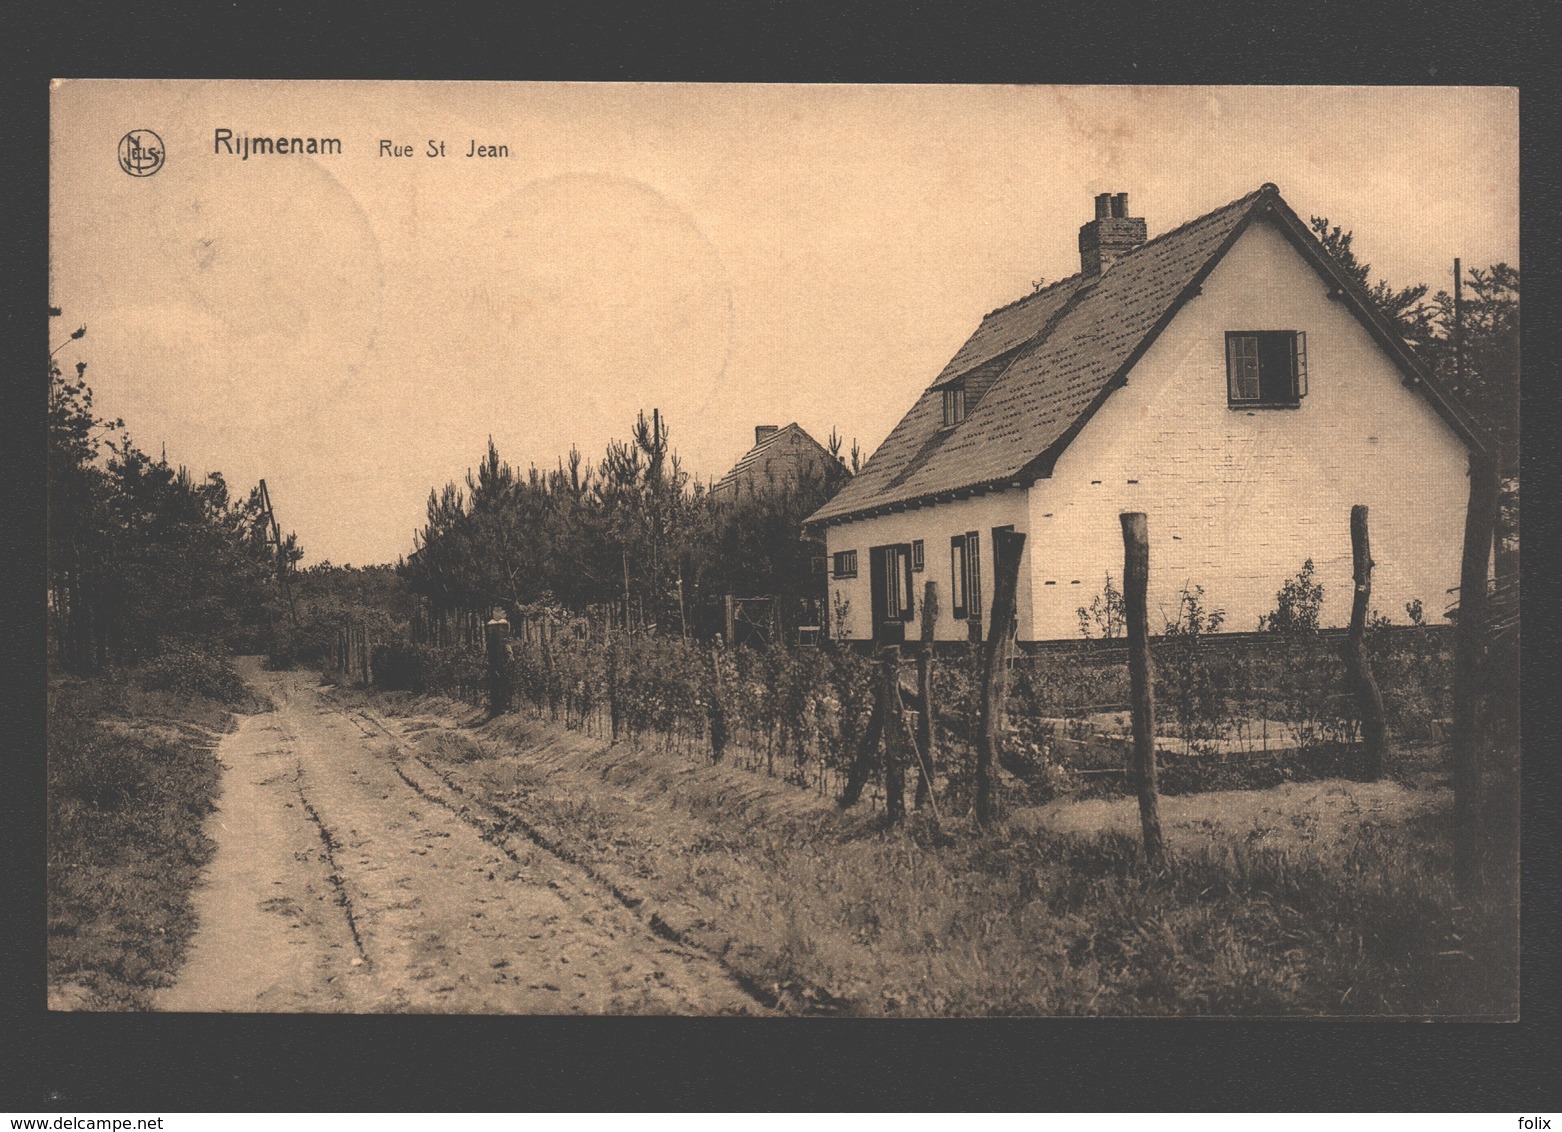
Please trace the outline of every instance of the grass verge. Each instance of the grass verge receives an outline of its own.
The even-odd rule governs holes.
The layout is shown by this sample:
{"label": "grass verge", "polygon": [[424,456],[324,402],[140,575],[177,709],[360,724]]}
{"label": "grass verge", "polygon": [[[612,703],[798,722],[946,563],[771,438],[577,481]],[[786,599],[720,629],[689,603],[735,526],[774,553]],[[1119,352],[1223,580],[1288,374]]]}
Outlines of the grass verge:
{"label": "grass verge", "polygon": [[168,985],[181,962],[195,925],[190,893],[215,846],[202,829],[219,790],[220,767],[212,751],[221,733],[232,727],[232,708],[247,703],[243,684],[219,683],[216,690],[228,703],[193,692],[168,676],[167,665],[131,679],[124,676],[52,680],[48,695],[47,952],[50,1009],[147,1009],[152,988]]}
{"label": "grass verge", "polygon": [[509,812],[611,883],[655,906],[661,920],[716,952],[731,969],[795,1011],[895,1015],[1095,1015],[1512,1017],[1516,1009],[1516,893],[1496,888],[1475,907],[1460,906],[1450,884],[1446,800],[1325,825],[1326,834],[1273,846],[1254,834],[1266,791],[1243,792],[1260,800],[1248,830],[1239,818],[1176,848],[1172,870],[1156,877],[1141,868],[1137,838],[1120,830],[1066,832],[1018,820],[983,833],[947,815],[939,838],[919,814],[903,829],[885,831],[867,806],[842,813],[826,798],[738,768],[692,764],[682,753],[601,741],[557,726],[508,715],[492,722],[454,702],[378,696],[380,708],[411,717],[406,752],[500,813]]}

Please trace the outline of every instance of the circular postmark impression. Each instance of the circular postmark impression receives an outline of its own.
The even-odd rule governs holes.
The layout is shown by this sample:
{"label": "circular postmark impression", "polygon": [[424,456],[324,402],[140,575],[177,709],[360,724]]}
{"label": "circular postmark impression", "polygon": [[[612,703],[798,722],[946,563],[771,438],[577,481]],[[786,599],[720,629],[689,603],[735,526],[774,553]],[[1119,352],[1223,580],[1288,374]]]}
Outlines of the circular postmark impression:
{"label": "circular postmark impression", "polygon": [[164,144],[160,136],[151,130],[141,129],[126,133],[118,145],[118,160],[123,171],[129,175],[139,177],[151,176],[160,170],[165,160]]}

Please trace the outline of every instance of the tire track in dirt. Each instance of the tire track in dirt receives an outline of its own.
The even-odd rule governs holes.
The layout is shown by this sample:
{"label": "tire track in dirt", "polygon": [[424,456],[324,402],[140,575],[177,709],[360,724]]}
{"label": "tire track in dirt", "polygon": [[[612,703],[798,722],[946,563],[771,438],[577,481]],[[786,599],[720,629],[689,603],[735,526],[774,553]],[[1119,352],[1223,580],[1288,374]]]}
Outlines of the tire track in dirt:
{"label": "tire track in dirt", "polygon": [[[407,758],[397,742],[395,748],[402,760],[391,767],[400,779],[421,796],[449,810],[454,816],[472,826],[483,839],[517,862],[520,857],[506,844],[506,835],[512,827],[544,851],[589,875],[627,910],[635,914],[659,937],[709,956],[758,1004],[770,1010],[784,1009],[779,997],[763,984],[724,962],[722,946],[713,946],[690,931],[673,926],[660,911],[649,906],[645,897],[626,890],[621,884],[508,808],[497,806],[468,792],[454,778],[417,754],[410,757],[468,804],[459,806],[435,794],[405,773]],[[364,708],[345,709],[328,703],[367,735],[373,734],[362,726],[361,720],[396,741],[406,737]],[[479,816],[478,810],[487,812],[486,820]]]}
{"label": "tire track in dirt", "polygon": [[193,897],[198,924],[186,962],[173,985],[154,993],[152,1007],[164,1011],[338,1011],[351,1008],[352,940],[332,898],[315,833],[300,816],[302,769],[280,712],[240,717],[237,729],[219,741],[216,755],[223,767],[223,788],[206,828],[219,847]]}
{"label": "tire track in dirt", "polygon": [[[506,843],[506,833],[513,827],[546,852],[583,871],[604,887],[624,908],[637,914],[651,931],[662,938],[708,955],[757,1003],[771,1010],[784,1009],[780,998],[756,980],[727,964],[723,957],[724,948],[711,946],[688,930],[675,927],[657,910],[651,908],[644,897],[629,892],[564,846],[555,842],[511,810],[493,805],[472,795],[451,777],[420,756],[411,759],[438,778],[446,787],[467,800],[469,806],[459,807],[431,792],[406,775],[401,764],[394,768],[399,776],[423,797],[445,807],[479,832],[480,836],[513,859],[519,859]],[[479,807],[492,815],[485,821],[476,816],[473,809]]]}
{"label": "tire track in dirt", "polygon": [[647,927],[589,871],[538,845],[497,843],[412,764],[402,770],[396,732],[365,712],[347,712],[329,700],[306,674],[262,672],[252,664],[245,675],[272,695],[278,709],[263,726],[246,719],[225,777],[247,820],[214,823],[219,848],[212,872],[224,875],[221,900],[196,900],[201,923],[192,952],[201,959],[180,977],[161,1008],[195,1010],[320,1010],[486,1013],[613,1013],[748,1014],[764,1012],[755,998],[712,956]]}
{"label": "tire track in dirt", "polygon": [[340,847],[300,786],[297,793],[306,813],[316,828],[324,846],[325,858],[330,870],[326,879],[332,884],[360,959],[368,961],[352,904],[336,861],[336,853]]}

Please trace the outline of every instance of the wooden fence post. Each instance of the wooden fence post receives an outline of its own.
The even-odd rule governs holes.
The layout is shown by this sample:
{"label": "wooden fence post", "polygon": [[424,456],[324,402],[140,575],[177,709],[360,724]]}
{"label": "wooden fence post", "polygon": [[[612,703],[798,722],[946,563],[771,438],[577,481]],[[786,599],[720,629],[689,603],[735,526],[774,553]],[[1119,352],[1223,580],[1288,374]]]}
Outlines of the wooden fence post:
{"label": "wooden fence post", "polygon": [[1023,533],[1005,529],[994,529],[992,533],[995,583],[991,606],[991,618],[982,656],[978,727],[974,776],[976,818],[979,825],[986,827],[994,816],[993,771],[1002,739],[1002,721],[1008,682],[1008,651],[1016,605],[1016,596],[1020,562],[1026,537]]}
{"label": "wooden fence post", "polygon": [[619,661],[617,644],[612,635],[604,629],[603,639],[607,652],[607,676],[611,741],[616,743],[619,739],[621,718],[618,678],[618,669]]}
{"label": "wooden fence post", "polygon": [[510,624],[501,616],[496,616],[485,624],[486,659],[489,708],[490,716],[498,716],[509,709],[511,696],[508,641],[510,633]]}
{"label": "wooden fence post", "polygon": [[727,740],[726,710],[722,658],[726,646],[719,638],[711,646],[710,658],[712,673],[712,690],[709,708],[709,728],[713,762],[719,763],[723,759]]}
{"label": "wooden fence post", "polygon": [[[882,678],[876,686],[873,704],[867,726],[852,763],[848,769],[846,781],[838,802],[842,809],[856,804],[873,768],[874,753],[877,749],[886,724],[888,709]],[[896,678],[898,695],[898,674]]]}
{"label": "wooden fence post", "polygon": [[933,688],[933,648],[936,623],[939,612],[937,582],[929,580],[925,584],[921,615],[921,638],[917,659],[918,689],[922,703],[917,725],[916,744],[919,755],[919,775],[914,804],[919,809],[930,799],[933,786],[932,778],[936,772],[935,727],[936,723]]}
{"label": "wooden fence post", "polygon": [[1346,650],[1349,681],[1355,694],[1361,726],[1365,759],[1364,777],[1371,782],[1381,777],[1387,752],[1386,727],[1382,694],[1371,666],[1366,645],[1366,620],[1371,593],[1371,578],[1373,563],[1371,559],[1368,526],[1368,507],[1356,504],[1351,511],[1350,525],[1353,559],[1354,597]]}
{"label": "wooden fence post", "polygon": [[1146,514],[1137,512],[1120,514],[1125,550],[1123,595],[1127,633],[1133,739],[1133,772],[1138,798],[1146,862],[1154,869],[1165,864],[1165,852],[1158,812],[1157,776],[1154,725],[1153,680],[1147,622],[1147,594],[1149,551]]}
{"label": "wooden fence post", "polygon": [[1495,460],[1472,452],[1469,463],[1470,488],[1464,537],[1456,635],[1452,748],[1454,794],[1455,881],[1462,895],[1471,895],[1481,882],[1480,852],[1482,839],[1481,764],[1477,727],[1481,684],[1480,673],[1485,649],[1487,566],[1491,552],[1500,484]]}
{"label": "wooden fence post", "polygon": [[880,654],[879,688],[877,697],[882,705],[883,733],[883,765],[887,821],[892,824],[903,822],[905,814],[904,794],[906,723],[899,682],[900,648],[895,645],[885,645]]}

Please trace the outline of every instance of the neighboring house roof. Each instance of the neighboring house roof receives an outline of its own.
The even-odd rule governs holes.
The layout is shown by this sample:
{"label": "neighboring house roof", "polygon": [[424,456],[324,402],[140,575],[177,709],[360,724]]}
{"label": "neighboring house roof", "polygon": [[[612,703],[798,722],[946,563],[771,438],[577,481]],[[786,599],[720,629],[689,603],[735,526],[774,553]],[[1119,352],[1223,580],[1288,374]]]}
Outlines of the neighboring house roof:
{"label": "neighboring house roof", "polygon": [[830,466],[837,466],[839,462],[798,424],[794,422],[769,434],[755,444],[710,491],[714,495],[730,490],[735,492],[741,483],[747,480],[762,481],[766,474],[766,463],[774,457],[783,457],[792,463],[786,470],[788,474],[795,474],[803,457],[810,455]]}
{"label": "neighboring house roof", "polygon": [[[1374,306],[1361,286],[1339,269],[1271,184],[1142,244],[1095,277],[1071,276],[990,313],[851,482],[806,521],[812,525],[905,508],[994,487],[1023,486],[1049,474],[1057,457],[1130,370],[1254,218],[1268,216],[1352,309],[1405,374],[1470,446],[1485,452],[1490,444],[1469,416],[1442,388]],[[974,405],[964,423],[943,428],[942,389],[962,380]]]}

